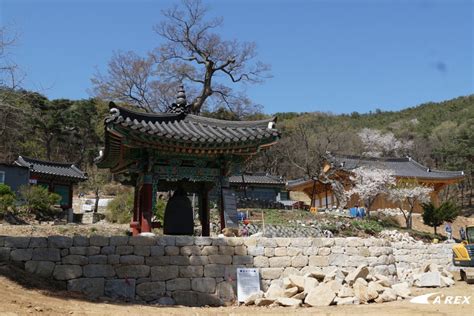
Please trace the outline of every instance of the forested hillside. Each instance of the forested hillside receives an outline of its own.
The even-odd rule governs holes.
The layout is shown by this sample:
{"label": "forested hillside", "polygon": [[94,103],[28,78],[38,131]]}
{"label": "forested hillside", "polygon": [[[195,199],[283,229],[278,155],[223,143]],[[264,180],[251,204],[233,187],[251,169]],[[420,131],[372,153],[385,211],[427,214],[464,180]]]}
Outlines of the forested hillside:
{"label": "forested hillside", "polygon": [[[464,186],[460,188],[469,195],[472,189],[474,154],[474,94],[439,103],[428,103],[395,112],[386,112],[377,110],[373,113],[361,114],[354,112],[350,114],[335,115],[317,112],[309,113],[276,113],[278,120],[278,127],[282,133],[282,140],[269,150],[261,153],[259,157],[247,166],[247,171],[263,171],[281,175],[288,179],[311,175],[318,172],[326,151],[348,154],[365,154],[387,156],[400,156],[409,155],[431,168],[453,170],[464,170],[466,175]],[[12,162],[19,154],[47,160],[74,162],[92,174],[94,160],[103,144],[103,119],[108,111],[107,102],[98,99],[78,100],[49,100],[40,94],[26,91],[13,91],[2,90],[0,96],[3,105],[0,115],[0,162]],[[223,118],[236,118],[232,114],[224,110],[205,114],[206,115]],[[265,115],[254,115],[245,119],[259,118]]]}

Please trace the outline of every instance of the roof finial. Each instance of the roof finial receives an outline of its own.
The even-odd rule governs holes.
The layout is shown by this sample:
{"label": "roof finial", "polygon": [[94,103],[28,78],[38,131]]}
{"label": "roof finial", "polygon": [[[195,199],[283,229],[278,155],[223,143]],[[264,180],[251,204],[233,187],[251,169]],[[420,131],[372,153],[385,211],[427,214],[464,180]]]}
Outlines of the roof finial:
{"label": "roof finial", "polygon": [[183,83],[182,85],[181,83],[178,88],[176,103],[179,106],[184,106],[187,104],[185,92]]}

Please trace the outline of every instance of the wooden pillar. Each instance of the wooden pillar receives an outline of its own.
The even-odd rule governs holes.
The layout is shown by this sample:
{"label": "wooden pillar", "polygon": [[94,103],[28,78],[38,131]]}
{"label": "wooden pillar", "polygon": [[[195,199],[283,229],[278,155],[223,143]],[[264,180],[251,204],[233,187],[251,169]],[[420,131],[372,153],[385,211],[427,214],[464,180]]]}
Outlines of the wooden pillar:
{"label": "wooden pillar", "polygon": [[140,222],[140,226],[141,233],[146,232],[151,232],[152,228],[152,202],[153,196],[152,179],[152,175],[144,175],[142,188],[141,189],[141,196],[140,211],[141,215]]}
{"label": "wooden pillar", "polygon": [[[219,191],[220,196],[219,201],[219,205],[218,209],[219,209],[220,222],[220,226],[221,232],[225,227],[225,213],[224,215],[225,207],[223,189],[225,185],[226,189],[228,187],[228,183],[226,180],[225,175],[225,171],[221,169],[220,186],[220,193]],[[242,174],[242,180],[245,180],[243,179],[243,175]],[[246,195],[247,194],[245,190],[245,197]]]}
{"label": "wooden pillar", "polygon": [[325,201],[326,209],[328,209],[328,189],[326,185],[325,187]]}
{"label": "wooden pillar", "polygon": [[201,216],[202,234],[202,236],[210,236],[210,214],[209,203],[208,192],[207,188],[203,185],[201,188],[199,198],[200,202],[199,204]]}
{"label": "wooden pillar", "polygon": [[316,180],[313,179],[313,183],[311,196],[311,200],[310,204],[311,203],[310,207],[314,207],[315,206],[315,202],[316,186]]}
{"label": "wooden pillar", "polygon": [[134,192],[133,214],[130,225],[133,237],[140,233],[139,216],[139,210],[140,192],[138,183],[135,185]]}
{"label": "wooden pillar", "polygon": [[69,192],[68,207],[66,208],[70,209],[68,208],[73,208],[73,185],[71,182],[69,185]]}

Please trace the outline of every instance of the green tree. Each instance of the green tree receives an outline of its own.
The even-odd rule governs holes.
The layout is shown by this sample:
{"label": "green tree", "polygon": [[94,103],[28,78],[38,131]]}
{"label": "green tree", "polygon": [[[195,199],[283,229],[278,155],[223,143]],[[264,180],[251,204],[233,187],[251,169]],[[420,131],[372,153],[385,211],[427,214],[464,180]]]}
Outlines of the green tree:
{"label": "green tree", "polygon": [[15,195],[14,193],[9,186],[4,184],[0,184],[0,217],[3,217],[4,214],[9,211],[10,208],[13,207],[15,200]]}
{"label": "green tree", "polygon": [[442,203],[438,208],[432,203],[423,203],[423,209],[424,211],[422,215],[423,220],[424,224],[434,228],[434,234],[437,234],[437,227],[441,225],[445,222],[453,222],[459,214],[459,207],[454,204],[452,201],[447,201]]}
{"label": "green tree", "polygon": [[29,100],[30,103],[33,108],[33,113],[31,120],[32,129],[35,131],[39,141],[43,144],[47,161],[48,160],[52,160],[52,156],[55,149],[59,150],[64,147],[56,145],[61,143],[63,144],[67,143],[68,139],[67,137],[73,129],[70,125],[70,120],[67,114],[67,110],[71,107],[72,101],[63,99],[50,101],[45,97],[35,93],[30,95]]}
{"label": "green tree", "polygon": [[49,219],[53,218],[58,213],[58,209],[53,208],[53,206],[58,205],[61,199],[61,196],[55,193],[49,192],[47,188],[37,185],[28,185],[20,187],[20,196],[24,203],[24,207],[29,214],[34,214],[37,219]]}
{"label": "green tree", "polygon": [[113,223],[118,223],[122,224],[129,223],[132,217],[133,204],[134,200],[134,193],[131,189],[127,191],[119,194],[107,205],[106,220]]}

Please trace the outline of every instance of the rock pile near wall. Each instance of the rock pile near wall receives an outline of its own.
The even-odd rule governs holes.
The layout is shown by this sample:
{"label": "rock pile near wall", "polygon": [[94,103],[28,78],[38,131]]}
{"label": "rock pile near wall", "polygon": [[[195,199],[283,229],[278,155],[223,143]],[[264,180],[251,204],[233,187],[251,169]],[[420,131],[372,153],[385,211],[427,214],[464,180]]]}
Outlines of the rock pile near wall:
{"label": "rock pile near wall", "polygon": [[82,236],[68,237],[61,236],[39,237],[0,237],[0,262],[18,265],[30,273],[46,278],[50,278],[66,283],[68,290],[81,292],[90,297],[106,297],[123,300],[132,300],[165,304],[179,304],[191,306],[218,305],[235,300],[236,286],[236,269],[240,267],[255,267],[260,269],[262,291],[266,291],[272,281],[292,275],[303,275],[316,266],[326,273],[334,267],[343,268],[349,273],[360,265],[367,265],[372,274],[380,274],[392,277],[396,276],[396,262],[404,263],[407,258],[398,259],[394,252],[404,253],[402,246],[393,249],[389,241],[373,238],[366,239],[356,238],[223,238],[176,236],[142,237],[115,236],[111,237],[97,236],[86,237]]}

